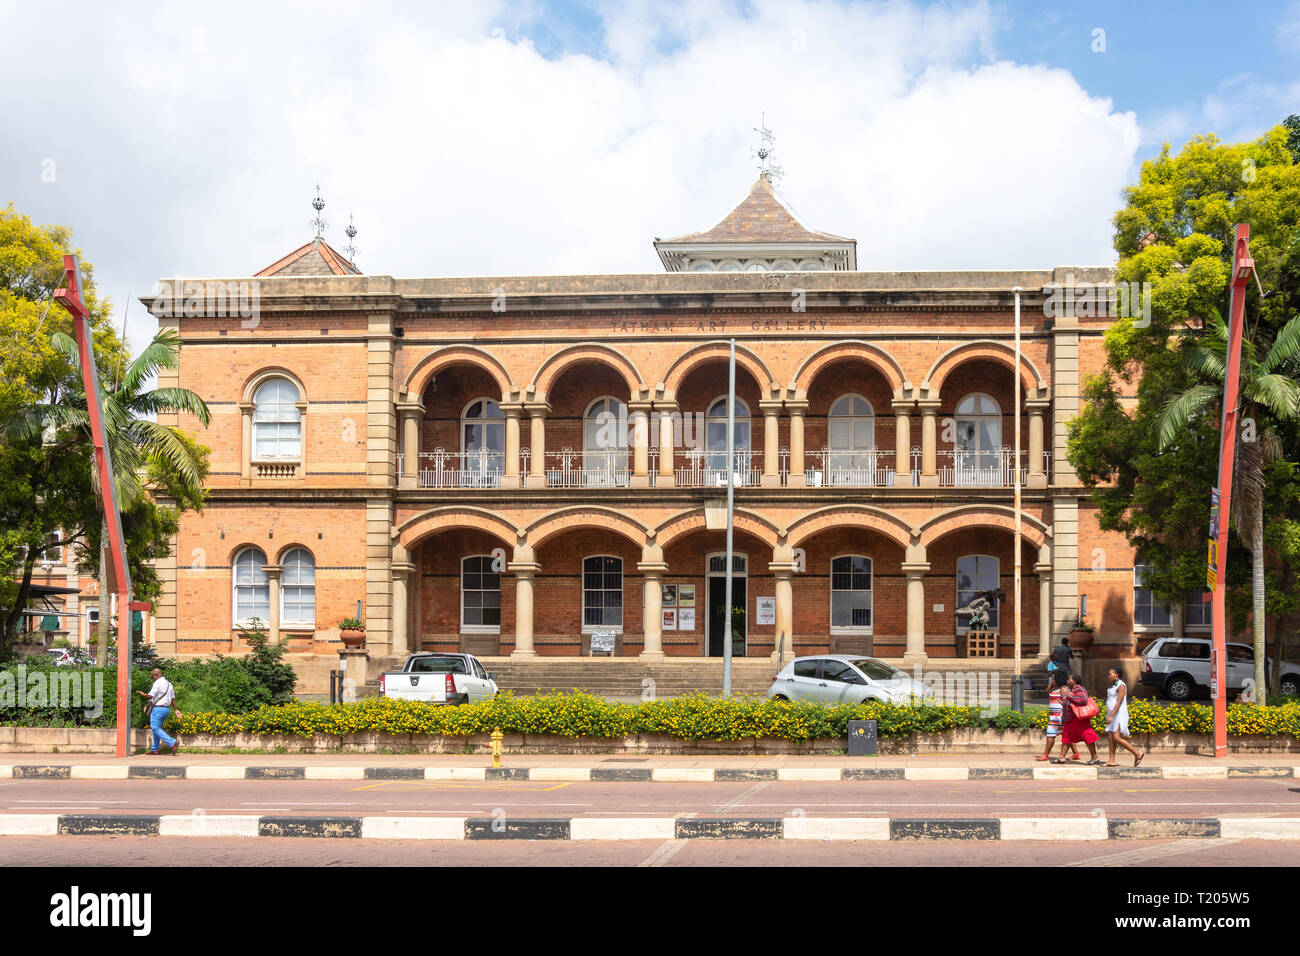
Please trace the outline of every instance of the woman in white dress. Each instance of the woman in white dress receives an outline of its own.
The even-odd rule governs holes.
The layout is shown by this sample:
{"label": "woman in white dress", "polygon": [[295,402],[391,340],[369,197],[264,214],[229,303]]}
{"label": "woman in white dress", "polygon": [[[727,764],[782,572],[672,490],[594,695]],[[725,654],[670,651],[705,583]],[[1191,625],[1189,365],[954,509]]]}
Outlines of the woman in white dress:
{"label": "woman in white dress", "polygon": [[1116,767],[1117,746],[1122,747],[1134,755],[1134,767],[1139,765],[1145,755],[1134,747],[1129,739],[1129,717],[1127,703],[1127,687],[1116,668],[1111,668],[1108,673],[1110,685],[1107,691],[1107,719],[1105,727],[1109,743],[1109,761],[1106,766]]}

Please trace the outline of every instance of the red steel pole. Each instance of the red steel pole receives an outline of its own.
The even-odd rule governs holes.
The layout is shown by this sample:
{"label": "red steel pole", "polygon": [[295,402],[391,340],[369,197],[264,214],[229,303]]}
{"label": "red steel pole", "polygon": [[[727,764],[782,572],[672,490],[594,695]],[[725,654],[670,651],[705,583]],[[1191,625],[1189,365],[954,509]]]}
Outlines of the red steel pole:
{"label": "red steel pole", "polygon": [[78,348],[99,484],[99,495],[108,531],[111,562],[107,570],[109,585],[117,595],[118,624],[116,757],[127,756],[131,654],[131,585],[120,514],[113,477],[111,454],[105,438],[97,369],[94,359],[88,309],[84,301],[78,258],[74,255],[64,255],[65,287],[55,292],[55,298],[72,315],[74,335]]}
{"label": "red steel pole", "polygon": [[1254,262],[1248,253],[1249,225],[1241,222],[1236,228],[1233,269],[1230,279],[1229,340],[1221,426],[1221,443],[1219,472],[1220,516],[1216,546],[1217,575],[1212,599],[1213,641],[1212,679],[1214,722],[1214,754],[1216,758],[1227,757],[1226,698],[1226,625],[1225,592],[1226,587],[1229,522],[1238,417],[1239,381],[1243,335],[1246,286],[1254,270]]}

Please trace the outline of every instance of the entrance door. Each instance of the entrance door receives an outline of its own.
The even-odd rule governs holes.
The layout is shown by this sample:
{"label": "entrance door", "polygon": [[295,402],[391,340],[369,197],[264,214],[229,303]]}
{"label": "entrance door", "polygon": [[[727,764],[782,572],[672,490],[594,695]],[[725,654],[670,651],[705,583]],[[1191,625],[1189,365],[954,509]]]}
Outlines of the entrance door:
{"label": "entrance door", "polygon": [[[725,613],[725,597],[726,579],[722,576],[717,577],[709,576],[708,581],[709,616],[708,621],[708,656],[724,657]],[[732,628],[733,636],[732,657],[744,657],[746,653],[746,613],[747,601],[746,578],[738,575],[732,577]]]}

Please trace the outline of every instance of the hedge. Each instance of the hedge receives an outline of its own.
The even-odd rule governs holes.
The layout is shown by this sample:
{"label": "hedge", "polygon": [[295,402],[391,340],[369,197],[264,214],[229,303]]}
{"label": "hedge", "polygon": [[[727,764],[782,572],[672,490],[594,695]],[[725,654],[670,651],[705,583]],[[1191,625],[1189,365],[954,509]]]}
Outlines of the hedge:
{"label": "hedge", "polygon": [[[184,735],[254,734],[311,737],[315,735],[338,736],[368,732],[433,735],[457,737],[491,733],[494,729],[513,734],[608,738],[655,734],[685,740],[734,741],[756,737],[797,741],[845,737],[849,719],[877,720],[879,736],[894,738],[937,733],[959,728],[1040,729],[1046,725],[1047,711],[1019,713],[1006,708],[986,717],[978,707],[918,705],[900,706],[874,701],[855,706],[834,706],[751,697],[719,698],[697,695],[632,704],[610,702],[576,691],[518,698],[507,692],[488,702],[451,707],[374,697],[352,704],[329,705],[309,702],[264,707],[246,714],[196,713],[172,724]],[[1212,708],[1201,704],[1163,706],[1135,699],[1129,704],[1131,733],[1212,733]],[[1228,734],[1300,736],[1300,702],[1271,707],[1228,706]],[[1104,725],[1100,714],[1092,724],[1100,732]]]}

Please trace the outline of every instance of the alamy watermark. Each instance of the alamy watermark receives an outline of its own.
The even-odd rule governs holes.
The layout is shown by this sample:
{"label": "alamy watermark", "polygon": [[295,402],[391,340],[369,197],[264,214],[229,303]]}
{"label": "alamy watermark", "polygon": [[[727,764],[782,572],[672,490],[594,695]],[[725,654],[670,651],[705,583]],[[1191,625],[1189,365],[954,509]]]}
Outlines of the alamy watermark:
{"label": "alamy watermark", "polygon": [[82,708],[85,717],[92,720],[102,716],[104,709],[104,681],[102,669],[93,672],[30,670],[20,663],[13,671],[0,672],[0,709],[47,708],[51,707],[71,709]]}
{"label": "alamy watermark", "polygon": [[1131,282],[1097,283],[1077,281],[1071,272],[1064,281],[1045,284],[1042,290],[1046,297],[1043,307],[1044,315],[1050,318],[1064,317],[1093,318],[1133,318],[1135,327],[1144,328],[1150,325],[1152,310],[1152,291],[1150,282]]}
{"label": "alamy watermark", "polygon": [[178,278],[158,282],[150,312],[157,318],[239,318],[242,329],[256,328],[260,323],[260,283],[257,279],[243,280],[185,280]]}
{"label": "alamy watermark", "polygon": [[1001,706],[1001,690],[1000,673],[992,671],[948,671],[926,670],[918,664],[913,670],[913,680],[926,688],[921,699],[952,706],[979,707],[981,717],[989,718],[996,715]]}

